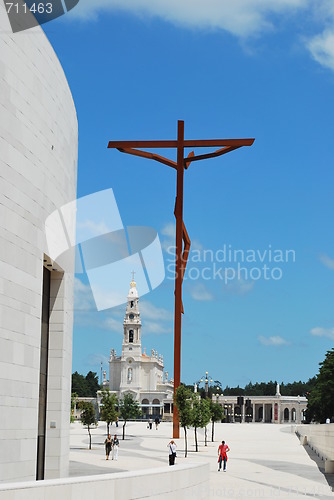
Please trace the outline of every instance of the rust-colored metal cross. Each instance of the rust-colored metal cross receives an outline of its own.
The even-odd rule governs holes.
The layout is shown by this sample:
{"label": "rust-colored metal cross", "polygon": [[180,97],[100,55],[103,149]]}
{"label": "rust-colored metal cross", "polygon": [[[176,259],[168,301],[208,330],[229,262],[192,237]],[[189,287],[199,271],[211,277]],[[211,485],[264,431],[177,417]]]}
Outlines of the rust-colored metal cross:
{"label": "rust-colored metal cross", "polygon": [[[110,141],[107,148],[116,148],[121,152],[157,161],[173,168],[177,169],[177,188],[175,208],[176,228],[175,283],[174,341],[174,392],[180,386],[181,364],[181,316],[183,312],[182,295],[182,284],[185,271],[191,243],[184,224],[183,217],[183,193],[184,171],[192,162],[217,157],[225,154],[244,146],[250,146],[254,143],[254,138],[246,139],[222,139],[200,140],[184,140],[184,121],[178,121],[178,129],[177,140],[129,141]],[[177,163],[171,160],[151,152],[143,151],[143,148],[155,149],[156,148],[177,148]],[[202,148],[219,147],[216,151],[196,156],[192,151],[185,159],[184,154],[184,148]],[[173,438],[179,438],[179,418],[176,406],[174,404],[173,419]]]}

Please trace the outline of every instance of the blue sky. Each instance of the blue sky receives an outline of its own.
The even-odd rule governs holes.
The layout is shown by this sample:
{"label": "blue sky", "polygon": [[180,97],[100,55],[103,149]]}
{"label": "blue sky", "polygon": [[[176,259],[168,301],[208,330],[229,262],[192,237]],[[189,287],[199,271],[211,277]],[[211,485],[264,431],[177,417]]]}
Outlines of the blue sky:
{"label": "blue sky", "polygon": [[[215,159],[194,163],[185,174],[184,220],[194,246],[184,286],[184,308],[182,350],[182,380],[191,384],[207,372],[225,386],[272,379],[280,381],[306,380],[315,374],[334,338],[334,242],[332,224],[334,209],[333,135],[334,115],[334,7],[332,1],[278,0],[274,3],[262,0],[190,2],[141,0],[95,0],[93,8],[88,0],[83,0],[70,14],[43,26],[64,68],[76,105],[79,123],[78,197],[108,188],[113,189],[124,225],[154,227],[158,232],[164,249],[166,278],[160,286],[142,299],[142,344],[149,353],[152,347],[164,355],[165,366],[171,377],[173,372],[173,284],[168,267],[171,257],[169,248],[173,243],[173,218],[176,176],[173,170],[157,163],[107,150],[108,140],[143,139],[175,139],[178,119],[184,119],[186,139],[256,137],[254,145]],[[76,283],[76,307],[74,333],[73,372],[99,371],[101,359],[106,370],[110,348],[121,352],[124,306],[102,312],[95,312],[87,280],[78,277]],[[243,251],[245,256],[256,255],[255,261],[243,263],[240,256],[231,263],[216,261],[224,248]],[[276,257],[291,249],[294,257],[285,262],[269,261],[269,248]],[[248,270],[237,279],[227,279],[239,265]],[[266,280],[261,270],[264,264],[275,274]],[[210,254],[210,262],[197,262]],[[224,269],[213,278],[216,267]]]}

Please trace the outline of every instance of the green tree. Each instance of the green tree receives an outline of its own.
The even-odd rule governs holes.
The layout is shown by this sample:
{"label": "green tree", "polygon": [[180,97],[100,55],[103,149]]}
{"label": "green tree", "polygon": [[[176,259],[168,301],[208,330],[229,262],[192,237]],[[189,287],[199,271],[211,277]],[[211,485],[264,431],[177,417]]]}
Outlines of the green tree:
{"label": "green tree", "polygon": [[70,422],[73,423],[75,421],[74,416],[74,410],[78,400],[78,394],[74,392],[72,392],[71,397],[71,407]]}
{"label": "green tree", "polygon": [[97,391],[100,390],[100,384],[99,386],[98,376],[96,372],[89,371],[86,376],[85,378],[87,382],[88,390],[87,398],[88,397],[96,397]]}
{"label": "green tree", "polygon": [[97,373],[89,371],[86,376],[80,375],[77,371],[72,374],[72,392],[77,393],[79,397],[96,397],[96,393],[100,388]]}
{"label": "green tree", "polygon": [[110,424],[116,420],[118,416],[118,412],[116,410],[116,406],[118,403],[117,398],[115,394],[111,394],[109,390],[102,390],[101,406],[102,404],[101,413],[101,420],[105,421],[107,425],[107,434],[109,434],[109,430]]}
{"label": "green tree", "polygon": [[89,437],[89,448],[91,451],[91,430],[92,426],[97,426],[98,424],[96,417],[96,414],[94,404],[91,402],[86,402],[82,401],[79,403],[79,407],[82,411],[81,412],[81,420],[82,424],[87,426]]}
{"label": "green tree", "polygon": [[180,425],[184,428],[185,443],[185,459],[187,456],[187,449],[188,451],[187,442],[187,428],[192,425],[192,390],[184,385],[180,385],[175,392],[174,399],[174,403],[176,406],[178,412]]}
{"label": "green tree", "polygon": [[329,352],[328,350],[324,361],[320,363],[320,369],[315,381],[313,388],[310,392],[308,400],[308,405],[306,414],[308,422],[312,419],[321,422],[325,422],[326,418],[330,418],[334,416],[334,347]]}
{"label": "green tree", "polygon": [[214,442],[214,426],[215,422],[216,422],[223,419],[224,415],[223,414],[223,408],[221,404],[213,402],[214,401],[210,400],[210,414],[212,425],[212,442]]}
{"label": "green tree", "polygon": [[122,439],[125,440],[125,428],[126,424],[129,419],[135,419],[141,416],[141,411],[138,403],[131,394],[125,394],[119,402],[119,409],[120,415],[124,421],[123,426],[123,435]]}
{"label": "green tree", "polygon": [[236,387],[232,388],[228,386],[226,386],[223,392],[226,395],[237,396],[241,396],[245,394],[245,393],[244,389],[239,387],[239,385]]}
{"label": "green tree", "polygon": [[306,395],[311,392],[315,384],[316,380],[317,377],[312,377],[314,378],[310,378],[307,382],[298,381],[300,382],[285,383],[287,384],[281,383],[280,387],[280,391],[282,395],[291,396],[302,395]]}
{"label": "green tree", "polygon": [[197,429],[206,427],[210,420],[210,404],[209,400],[205,399],[201,399],[197,393],[192,394],[192,426],[194,427],[195,443],[195,451],[198,452],[198,448]]}
{"label": "green tree", "polygon": [[77,371],[72,374],[72,392],[77,394],[80,397],[86,397],[88,392],[88,389],[87,382],[84,376],[80,374]]}

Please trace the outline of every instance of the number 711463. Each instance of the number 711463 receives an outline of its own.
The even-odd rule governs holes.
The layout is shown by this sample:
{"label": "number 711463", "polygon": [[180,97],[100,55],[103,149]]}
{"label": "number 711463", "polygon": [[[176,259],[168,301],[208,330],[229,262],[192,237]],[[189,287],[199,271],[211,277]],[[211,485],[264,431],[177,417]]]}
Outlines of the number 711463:
{"label": "number 711463", "polygon": [[52,3],[47,3],[45,4],[41,2],[37,2],[33,3],[29,8],[24,2],[23,4],[10,2],[6,2],[5,4],[6,6],[7,14],[14,13],[26,13],[29,11],[33,13],[34,14],[51,14],[53,10],[53,6]]}

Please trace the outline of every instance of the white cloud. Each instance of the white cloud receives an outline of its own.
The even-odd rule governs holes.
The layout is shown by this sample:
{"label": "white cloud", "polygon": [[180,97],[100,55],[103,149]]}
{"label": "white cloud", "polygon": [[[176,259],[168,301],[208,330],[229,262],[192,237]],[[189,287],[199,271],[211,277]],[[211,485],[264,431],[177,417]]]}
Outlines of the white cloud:
{"label": "white cloud", "polygon": [[210,301],[214,299],[213,295],[207,288],[204,284],[197,284],[195,285],[194,285],[189,288],[191,297],[195,300],[198,301]]}
{"label": "white cloud", "polygon": [[161,230],[161,234],[170,238],[175,238],[175,223],[171,222],[169,223],[167,223]]}
{"label": "white cloud", "polygon": [[[161,240],[161,244],[162,248],[163,248],[173,260],[175,256],[175,235],[176,229],[175,222],[170,222],[165,224],[161,230],[160,233],[162,237]],[[190,235],[191,244],[190,251],[189,260],[191,260],[191,252],[196,250],[197,251],[203,251],[203,246],[199,240],[193,239],[193,241]]]}
{"label": "white cloud", "polygon": [[310,53],[314,60],[318,62],[319,64],[332,70],[334,70],[334,29],[328,30],[327,28],[324,32],[310,39],[307,43],[307,47]]}
{"label": "white cloud", "polygon": [[191,240],[191,251],[194,250],[198,251],[202,251],[203,250],[203,246],[200,241],[196,240]]}
{"label": "white cloud", "polygon": [[279,346],[288,345],[291,343],[279,336],[263,337],[265,336],[258,336],[258,339],[261,344],[267,346]]}
{"label": "white cloud", "polygon": [[[312,19],[314,25],[318,25],[322,32],[316,36],[307,38],[301,37],[306,49],[314,60],[329,69],[334,70],[334,0],[200,0],[93,0],[80,0],[79,4],[68,14],[68,18],[74,16],[90,22],[98,17],[100,11],[124,11],[142,18],[158,18],[175,25],[190,29],[220,30],[225,31],[239,38],[244,40],[250,37],[257,37],[278,30],[278,18],[291,20],[292,16],[296,16],[297,23],[302,15],[304,19]],[[299,23],[300,31],[303,25]]]}
{"label": "white cloud", "polygon": [[145,319],[167,321],[173,318],[172,312],[164,308],[158,307],[147,301],[141,301],[139,305],[139,308],[141,313],[141,317]]}
{"label": "white cloud", "polygon": [[85,284],[79,279],[75,276],[74,283],[74,310],[79,311],[96,311],[96,308],[91,289],[89,285]]}
{"label": "white cloud", "polygon": [[114,332],[123,334],[123,323],[121,319],[116,319],[112,317],[108,317],[103,323],[103,328],[110,330]]}
{"label": "white cloud", "polygon": [[106,355],[98,353],[91,353],[86,357],[86,361],[85,361],[88,366],[94,367],[97,369],[95,370],[100,376],[100,370],[99,372],[101,365],[101,360],[103,364],[104,365],[108,365],[109,361],[109,359]]}
{"label": "white cloud", "polygon": [[[225,281],[223,288],[223,291],[229,293],[233,295],[244,295],[251,292],[253,289],[255,285],[255,281],[246,281],[242,279],[233,279],[235,280],[231,280]],[[225,275],[225,280],[229,279],[228,278],[228,274],[226,270]]]}
{"label": "white cloud", "polygon": [[171,326],[169,326],[165,325],[160,322],[150,321],[143,321],[142,332],[143,335],[148,334],[157,334],[157,335],[170,333],[173,331]]}
{"label": "white cloud", "polygon": [[[170,311],[164,308],[156,306],[150,302],[146,301],[140,301],[139,305],[139,309],[141,314],[142,326],[142,335],[151,334],[158,334],[156,335],[164,334],[172,332],[172,327],[173,315],[172,311]],[[116,326],[116,323],[113,321],[112,325]]]}
{"label": "white cloud", "polygon": [[77,228],[81,230],[86,230],[88,233],[90,237],[99,236],[103,234],[109,233],[111,230],[104,221],[97,223],[91,220],[87,220],[80,222],[77,223]]}
{"label": "white cloud", "polygon": [[81,0],[77,7],[73,9],[70,15],[77,16],[91,20],[101,9],[108,10],[123,10],[139,16],[152,17],[158,17],[168,22],[190,28],[199,28],[224,30],[232,34],[243,38],[259,34],[264,31],[274,30],[274,23],[270,16],[282,14],[287,14],[291,15],[308,6],[308,0],[227,0],[172,0],[93,0]]}
{"label": "white cloud", "polygon": [[324,254],[323,254],[321,255],[320,256],[320,261],[328,268],[332,270],[334,270],[334,259],[331,258]]}
{"label": "white cloud", "polygon": [[326,337],[331,339],[334,340],[334,328],[328,328],[316,327],[310,330],[311,335],[321,337]]}
{"label": "white cloud", "polygon": [[160,232],[161,236],[160,240],[161,238],[161,245],[163,249],[164,250],[171,256],[175,256],[175,232],[176,228],[174,222],[171,222],[164,225]]}

